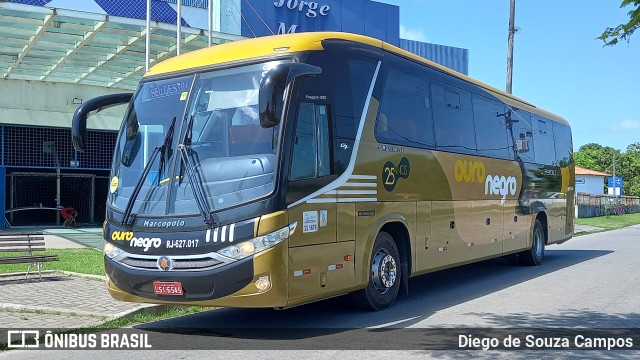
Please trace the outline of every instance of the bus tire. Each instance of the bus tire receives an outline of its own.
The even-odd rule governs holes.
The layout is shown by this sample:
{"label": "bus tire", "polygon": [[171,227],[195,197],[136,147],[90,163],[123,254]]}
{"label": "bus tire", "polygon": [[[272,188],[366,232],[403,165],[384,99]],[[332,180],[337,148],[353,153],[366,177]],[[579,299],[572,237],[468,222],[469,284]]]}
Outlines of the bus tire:
{"label": "bus tire", "polygon": [[532,241],[531,248],[527,250],[520,253],[519,255],[522,264],[532,266],[537,266],[541,264],[543,260],[544,256],[545,248],[545,238],[544,229],[541,222],[536,218],[534,225],[532,235]]}
{"label": "bus tire", "polygon": [[389,308],[394,302],[398,294],[401,282],[401,267],[399,252],[396,244],[392,236],[385,232],[380,232],[377,236],[373,247],[370,265],[369,281],[365,288],[351,293],[351,299],[354,305],[361,309],[371,311],[377,311]]}

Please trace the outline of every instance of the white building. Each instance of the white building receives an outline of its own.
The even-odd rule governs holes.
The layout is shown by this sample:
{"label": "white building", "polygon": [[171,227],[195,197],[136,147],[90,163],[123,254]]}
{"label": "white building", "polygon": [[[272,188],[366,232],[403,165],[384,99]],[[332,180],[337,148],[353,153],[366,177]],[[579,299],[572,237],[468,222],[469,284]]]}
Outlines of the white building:
{"label": "white building", "polygon": [[602,195],[605,194],[604,188],[605,182],[607,177],[611,176],[610,174],[583,168],[576,166],[575,171],[576,181],[575,179],[576,187],[576,193],[586,193],[598,195]]}

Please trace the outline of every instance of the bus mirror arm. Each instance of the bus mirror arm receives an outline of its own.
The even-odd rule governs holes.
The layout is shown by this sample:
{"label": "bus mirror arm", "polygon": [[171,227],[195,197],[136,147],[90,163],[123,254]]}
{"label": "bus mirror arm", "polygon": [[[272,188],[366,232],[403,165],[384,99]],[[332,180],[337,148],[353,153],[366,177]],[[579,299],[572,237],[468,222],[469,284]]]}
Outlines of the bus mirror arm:
{"label": "bus mirror arm", "polygon": [[116,94],[110,94],[92,98],[86,101],[77,108],[73,116],[72,123],[72,140],[75,151],[84,152],[86,140],[86,125],[88,117],[98,112],[114,106],[130,102],[133,94],[131,93],[118,93]]}
{"label": "bus mirror arm", "polygon": [[279,124],[281,119],[284,102],[285,89],[297,78],[303,76],[314,76],[322,73],[322,68],[304,63],[283,63],[268,71],[261,82],[259,90],[259,107],[260,125],[264,128],[270,128]]}

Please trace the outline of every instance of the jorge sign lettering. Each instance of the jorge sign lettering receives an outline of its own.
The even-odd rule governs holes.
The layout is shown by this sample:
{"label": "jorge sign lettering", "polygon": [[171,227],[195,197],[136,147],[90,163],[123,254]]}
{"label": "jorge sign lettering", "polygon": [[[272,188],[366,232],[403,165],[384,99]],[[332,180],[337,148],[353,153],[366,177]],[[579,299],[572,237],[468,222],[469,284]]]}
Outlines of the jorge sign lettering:
{"label": "jorge sign lettering", "polygon": [[[305,13],[305,16],[309,18],[316,18],[319,16],[328,16],[330,9],[330,5],[321,5],[317,2],[312,1],[294,0],[278,0],[273,3],[276,8],[286,8],[301,13]],[[297,32],[299,24],[294,24],[290,26],[288,31],[285,22],[278,22],[278,34],[293,33]]]}
{"label": "jorge sign lettering", "polygon": [[324,5],[320,6],[319,3],[313,1],[293,0],[278,0],[273,3],[276,8],[281,8],[286,6],[286,8],[300,12],[304,12],[306,9],[306,16],[310,18],[315,18],[319,15],[323,16],[327,16],[330,10],[330,5]]}

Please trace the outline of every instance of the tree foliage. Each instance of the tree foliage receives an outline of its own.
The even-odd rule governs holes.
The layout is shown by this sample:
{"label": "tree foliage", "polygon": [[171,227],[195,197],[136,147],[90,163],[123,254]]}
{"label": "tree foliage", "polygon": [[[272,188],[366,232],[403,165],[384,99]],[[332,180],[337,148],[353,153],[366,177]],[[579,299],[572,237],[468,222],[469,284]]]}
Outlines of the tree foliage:
{"label": "tree foliage", "polygon": [[592,143],[583,146],[574,154],[575,164],[581,167],[611,174],[613,173],[613,156],[615,153],[616,159],[616,176],[623,176],[623,191],[624,195],[640,196],[640,142],[628,146],[625,152],[609,147],[604,147],[598,144]]}
{"label": "tree foliage", "polygon": [[597,38],[603,41],[605,46],[611,46],[616,45],[620,40],[629,42],[631,36],[640,26],[640,0],[623,0],[619,8],[630,6],[634,8],[628,12],[630,20],[626,23],[621,24],[613,28],[609,27],[605,29],[603,33]]}

